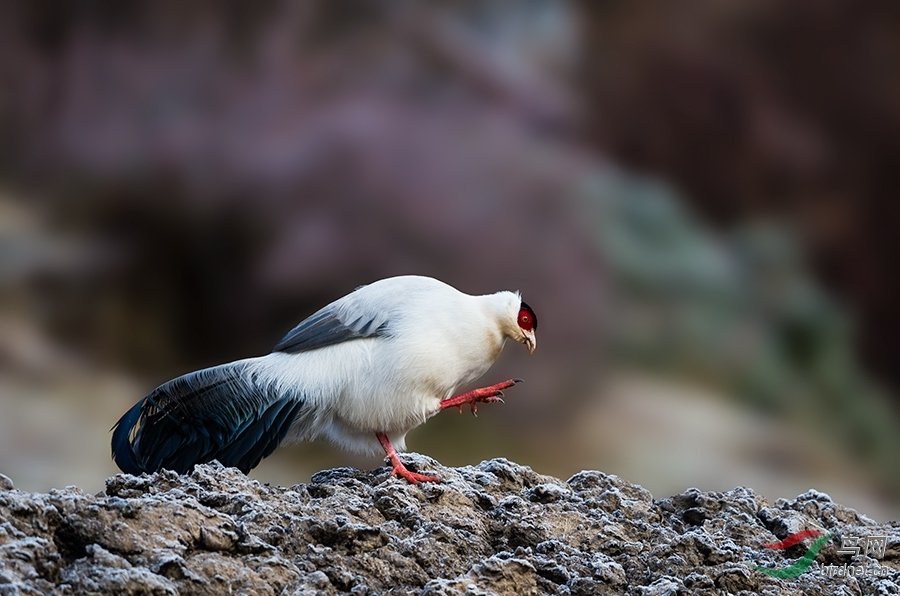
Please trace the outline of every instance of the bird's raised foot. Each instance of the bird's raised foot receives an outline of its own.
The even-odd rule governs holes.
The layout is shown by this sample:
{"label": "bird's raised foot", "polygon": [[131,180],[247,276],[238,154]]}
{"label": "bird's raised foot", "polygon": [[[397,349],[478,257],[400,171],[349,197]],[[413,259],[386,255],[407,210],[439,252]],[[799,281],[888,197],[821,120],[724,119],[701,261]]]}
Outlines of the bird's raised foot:
{"label": "bird's raised foot", "polygon": [[[477,417],[478,408],[476,403],[506,403],[502,397],[503,393],[498,391],[496,395],[491,395],[480,398],[475,401],[470,402],[471,412],[473,416]],[[463,410],[461,404],[458,407],[460,414]]]}
{"label": "bird's raised foot", "polygon": [[520,379],[511,379],[487,387],[475,389],[465,393],[445,399],[440,402],[440,410],[452,407],[457,407],[461,414],[463,405],[469,404],[473,415],[477,415],[477,403],[504,403],[503,397],[504,395],[503,391],[523,381]]}

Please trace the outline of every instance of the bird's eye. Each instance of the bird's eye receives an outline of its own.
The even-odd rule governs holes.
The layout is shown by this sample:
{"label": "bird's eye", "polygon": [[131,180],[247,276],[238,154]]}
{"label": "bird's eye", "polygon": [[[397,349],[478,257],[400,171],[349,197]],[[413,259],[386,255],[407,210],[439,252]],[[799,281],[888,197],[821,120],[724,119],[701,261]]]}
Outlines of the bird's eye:
{"label": "bird's eye", "polygon": [[533,310],[528,305],[523,302],[521,305],[517,320],[519,327],[526,331],[531,331],[536,329],[537,325],[537,320]]}

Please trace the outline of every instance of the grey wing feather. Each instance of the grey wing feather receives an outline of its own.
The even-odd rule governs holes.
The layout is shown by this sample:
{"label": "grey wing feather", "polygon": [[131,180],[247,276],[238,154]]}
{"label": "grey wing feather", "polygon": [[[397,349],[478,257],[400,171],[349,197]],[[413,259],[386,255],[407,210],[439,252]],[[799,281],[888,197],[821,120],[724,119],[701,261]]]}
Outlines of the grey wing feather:
{"label": "grey wing feather", "polygon": [[277,352],[294,353],[308,351],[356,339],[378,337],[386,335],[387,322],[375,314],[361,313],[354,317],[347,309],[341,309],[334,303],[321,309],[301,322],[283,337],[273,350]]}

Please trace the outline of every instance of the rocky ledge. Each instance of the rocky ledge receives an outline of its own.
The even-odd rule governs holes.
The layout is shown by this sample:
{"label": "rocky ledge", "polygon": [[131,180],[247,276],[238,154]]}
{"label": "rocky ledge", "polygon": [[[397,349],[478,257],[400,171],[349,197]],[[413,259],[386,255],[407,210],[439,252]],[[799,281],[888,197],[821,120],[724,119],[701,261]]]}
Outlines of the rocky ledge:
{"label": "rocky ledge", "polygon": [[[815,491],[771,505],[747,488],[721,493],[692,491],[656,501],[645,489],[599,471],[582,472],[563,482],[499,458],[459,469],[444,468],[429,458],[407,453],[411,468],[439,472],[443,483],[412,486],[389,476],[384,468],[369,472],[344,468],[317,473],[309,483],[286,488],[263,485],[234,470],[215,465],[199,466],[190,476],[164,472],[147,476],[116,475],[107,481],[105,492],[92,496],[74,488],[35,494],[14,490],[10,481],[0,475],[0,594],[92,593],[129,594],[323,593],[522,594],[782,594],[900,594],[900,528],[896,522],[881,525]],[[807,539],[789,548],[767,549],[762,546],[807,529],[827,532],[827,540]],[[808,563],[797,577],[775,578],[757,570],[789,567],[789,576]],[[840,549],[859,538],[860,554],[843,554]],[[822,549],[803,559],[817,541]]]}

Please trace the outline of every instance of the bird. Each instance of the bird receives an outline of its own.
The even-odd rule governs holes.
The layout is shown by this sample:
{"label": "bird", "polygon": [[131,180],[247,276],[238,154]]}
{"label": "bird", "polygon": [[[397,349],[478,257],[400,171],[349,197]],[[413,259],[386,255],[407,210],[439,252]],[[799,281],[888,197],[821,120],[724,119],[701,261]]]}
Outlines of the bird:
{"label": "bird", "polygon": [[458,389],[478,379],[494,364],[508,338],[524,345],[530,354],[536,349],[537,316],[519,292],[505,291],[473,296],[429,276],[406,275],[382,279],[362,286],[313,313],[290,330],[267,355],[243,359],[182,375],[157,387],[126,412],[112,428],[112,458],[122,471],[134,475],[166,469],[181,473],[213,460],[248,473],[282,443],[323,439],[348,451],[371,455],[383,450],[392,474],[411,483],[440,482],[440,478],[408,470],[396,453],[405,450],[407,433],[444,409],[469,407],[474,415],[481,403],[503,403],[504,391],[522,380],[512,379],[457,394]]}

